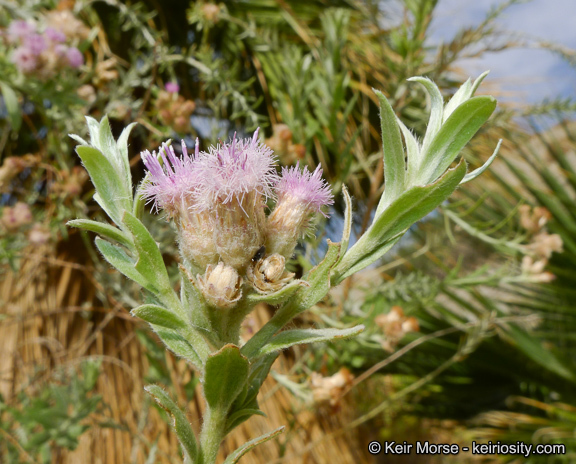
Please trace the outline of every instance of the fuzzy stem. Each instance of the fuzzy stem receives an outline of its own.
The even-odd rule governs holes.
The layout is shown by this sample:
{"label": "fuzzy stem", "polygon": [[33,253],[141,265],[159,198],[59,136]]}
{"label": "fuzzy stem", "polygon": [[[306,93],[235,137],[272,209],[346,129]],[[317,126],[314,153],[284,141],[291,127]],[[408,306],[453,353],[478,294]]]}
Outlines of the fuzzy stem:
{"label": "fuzzy stem", "polygon": [[218,409],[211,409],[209,406],[205,414],[204,422],[200,438],[200,443],[203,457],[202,464],[215,464],[220,446],[221,443],[225,435],[226,417],[225,411]]}

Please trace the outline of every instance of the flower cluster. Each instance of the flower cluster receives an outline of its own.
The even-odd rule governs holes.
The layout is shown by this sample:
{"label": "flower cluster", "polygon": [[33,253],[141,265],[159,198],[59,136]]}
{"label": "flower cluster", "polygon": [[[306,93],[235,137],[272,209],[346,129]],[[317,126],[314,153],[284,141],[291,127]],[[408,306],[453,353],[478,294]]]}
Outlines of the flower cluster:
{"label": "flower cluster", "polygon": [[[322,172],[319,167],[313,172],[297,167],[283,169],[280,176],[276,170],[276,160],[271,149],[258,140],[258,129],[251,139],[236,139],[210,148],[208,152],[200,152],[197,139],[194,155],[190,155],[182,141],[182,156],[177,156],[172,146],[163,145],[158,155],[147,151],[141,154],[149,175],[142,189],[145,197],[174,220],[178,231],[180,251],[187,269],[206,274],[200,281],[208,300],[216,306],[227,307],[239,299],[241,285],[244,281],[260,293],[269,293],[277,290],[290,281],[294,275],[285,271],[285,261],[292,256],[298,240],[304,236],[314,215],[321,212],[324,207],[333,203],[333,197],[329,187],[321,177]],[[267,202],[277,203],[270,215],[266,215]]]}
{"label": "flower cluster", "polygon": [[543,207],[538,207],[532,208],[528,205],[523,205],[519,207],[520,217],[520,225],[531,237],[531,241],[526,247],[527,254],[523,257],[521,266],[523,273],[529,277],[531,281],[545,283],[554,280],[554,274],[544,271],[553,252],[560,253],[563,251],[563,241],[559,234],[549,234],[546,229],[546,225],[551,217],[550,211]]}
{"label": "flower cluster", "polygon": [[52,27],[46,27],[41,33],[34,23],[23,20],[12,21],[6,32],[6,37],[11,44],[16,46],[12,55],[12,60],[20,71],[25,74],[34,74],[41,78],[49,78],[53,76],[59,71],[68,67],[73,68],[79,68],[84,62],[84,58],[78,48],[66,44],[69,37],[59,29]]}
{"label": "flower cluster", "polygon": [[165,91],[160,91],[157,98],[156,105],[158,107],[159,115],[164,124],[171,127],[178,133],[183,133],[190,130],[190,116],[194,111],[196,106],[193,100],[187,100],[182,96],[177,94],[180,89],[178,84],[174,82],[168,82],[165,86]]}
{"label": "flower cluster", "polygon": [[393,352],[400,341],[408,333],[419,331],[419,325],[417,320],[414,316],[406,317],[403,310],[400,306],[393,306],[388,313],[378,315],[375,319],[376,325],[383,331],[385,338],[382,344],[382,348],[389,352]]}

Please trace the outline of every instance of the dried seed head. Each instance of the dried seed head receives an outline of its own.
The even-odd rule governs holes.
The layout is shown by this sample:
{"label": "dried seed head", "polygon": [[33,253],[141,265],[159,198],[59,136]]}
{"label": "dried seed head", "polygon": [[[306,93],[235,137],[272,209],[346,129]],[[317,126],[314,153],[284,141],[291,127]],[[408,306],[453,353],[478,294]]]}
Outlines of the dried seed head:
{"label": "dried seed head", "polygon": [[243,281],[236,270],[230,266],[220,262],[217,266],[208,265],[204,276],[197,275],[198,285],[206,300],[212,305],[219,308],[230,308],[236,305],[242,295],[241,288]]}
{"label": "dried seed head", "polygon": [[293,279],[294,274],[285,270],[285,258],[278,254],[274,254],[257,261],[247,269],[246,276],[249,282],[257,292],[264,294],[271,293],[279,290]]}

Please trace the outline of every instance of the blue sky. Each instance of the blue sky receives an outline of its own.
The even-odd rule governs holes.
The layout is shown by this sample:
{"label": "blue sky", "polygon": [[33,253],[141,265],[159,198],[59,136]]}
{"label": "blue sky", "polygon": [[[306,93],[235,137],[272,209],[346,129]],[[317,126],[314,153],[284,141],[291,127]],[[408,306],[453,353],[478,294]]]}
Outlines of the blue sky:
{"label": "blue sky", "polygon": [[[524,102],[537,102],[545,98],[576,96],[576,70],[572,68],[556,55],[548,51],[532,47],[487,54],[480,59],[463,60],[457,64],[469,74],[475,76],[487,69],[492,70],[485,84],[493,83],[508,93],[503,98],[509,101]],[[529,39],[538,39],[554,42],[565,47],[576,49],[576,0],[534,0],[509,7],[497,21],[499,29],[520,35]],[[450,40],[461,27],[479,24],[493,5],[502,4],[501,0],[440,0],[436,10],[436,15],[431,25],[432,41]]]}

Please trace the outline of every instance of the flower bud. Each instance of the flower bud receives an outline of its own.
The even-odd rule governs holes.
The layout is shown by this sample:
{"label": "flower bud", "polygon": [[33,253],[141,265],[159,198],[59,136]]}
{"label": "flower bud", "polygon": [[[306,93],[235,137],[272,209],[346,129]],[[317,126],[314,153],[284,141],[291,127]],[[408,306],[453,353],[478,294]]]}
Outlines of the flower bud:
{"label": "flower bud", "polygon": [[285,258],[278,254],[274,254],[265,258],[257,261],[247,269],[246,276],[249,282],[257,292],[264,294],[274,292],[279,290],[289,282],[294,277],[294,273],[291,273],[285,270]]}
{"label": "flower bud", "polygon": [[197,275],[197,279],[199,287],[206,300],[212,305],[219,308],[231,308],[238,302],[242,295],[241,288],[243,281],[236,270],[232,267],[220,262],[217,266],[208,265],[204,276]]}

